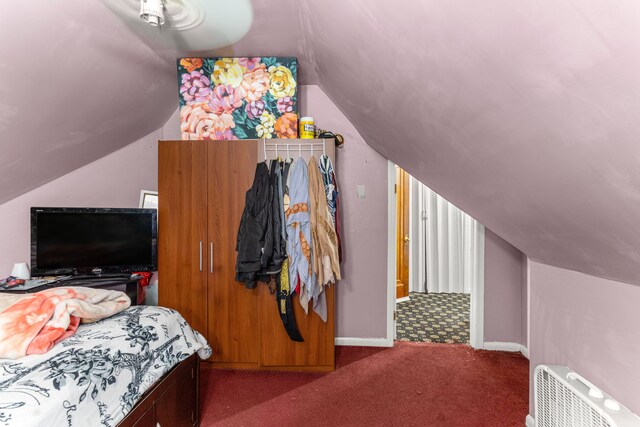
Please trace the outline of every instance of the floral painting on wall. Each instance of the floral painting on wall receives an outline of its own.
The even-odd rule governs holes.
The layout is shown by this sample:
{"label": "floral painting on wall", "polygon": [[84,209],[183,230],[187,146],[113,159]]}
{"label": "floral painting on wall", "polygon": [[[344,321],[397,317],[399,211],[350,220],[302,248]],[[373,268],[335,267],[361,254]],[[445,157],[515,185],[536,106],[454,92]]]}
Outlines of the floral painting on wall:
{"label": "floral painting on wall", "polygon": [[298,138],[297,74],[298,66],[296,57],[240,57],[238,58],[182,58],[178,60],[178,74],[181,136],[183,140],[215,140],[281,138]]}

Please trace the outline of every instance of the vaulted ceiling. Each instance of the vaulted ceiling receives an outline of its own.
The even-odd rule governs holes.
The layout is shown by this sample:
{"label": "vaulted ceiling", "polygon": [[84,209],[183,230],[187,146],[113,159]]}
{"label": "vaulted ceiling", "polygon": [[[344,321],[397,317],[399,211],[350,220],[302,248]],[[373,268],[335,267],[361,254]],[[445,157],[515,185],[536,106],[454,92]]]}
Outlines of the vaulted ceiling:
{"label": "vaulted ceiling", "polygon": [[97,1],[67,0],[63,2],[5,0],[0,21],[0,198],[1,203],[118,149],[160,127],[177,106],[174,70],[145,44],[133,36],[124,23]]}
{"label": "vaulted ceiling", "polygon": [[[453,1],[377,0],[254,0],[254,22],[248,35],[223,53],[241,55],[296,55],[301,61],[301,82],[319,84],[374,148],[464,210],[535,260],[640,285],[640,184],[640,2],[595,0]],[[45,11],[36,13],[22,1],[10,0],[11,19],[3,13],[0,50],[0,203],[130,142],[160,126],[177,105],[174,62],[163,52],[154,51],[97,1],[69,0],[63,4],[40,1]]]}

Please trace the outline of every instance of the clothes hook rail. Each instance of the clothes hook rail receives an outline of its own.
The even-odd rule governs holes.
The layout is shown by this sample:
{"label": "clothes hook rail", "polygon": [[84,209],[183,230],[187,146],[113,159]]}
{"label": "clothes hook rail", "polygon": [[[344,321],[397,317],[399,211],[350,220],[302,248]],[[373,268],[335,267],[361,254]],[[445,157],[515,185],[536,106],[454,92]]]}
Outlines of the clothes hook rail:
{"label": "clothes hook rail", "polygon": [[275,156],[277,158],[282,151],[280,151],[286,148],[287,158],[291,158],[291,154],[290,150],[296,146],[298,147],[298,156],[302,158],[303,152],[309,152],[313,155],[318,152],[321,152],[325,157],[327,154],[326,143],[326,139],[322,139],[322,142],[310,142],[306,143],[298,142],[294,143],[274,142],[268,142],[263,138],[263,150],[265,161],[267,161],[269,157],[268,152],[272,152]]}
{"label": "clothes hook rail", "polygon": [[267,159],[267,151],[266,142],[266,138],[263,138],[263,142],[264,156],[264,160],[266,163]]}

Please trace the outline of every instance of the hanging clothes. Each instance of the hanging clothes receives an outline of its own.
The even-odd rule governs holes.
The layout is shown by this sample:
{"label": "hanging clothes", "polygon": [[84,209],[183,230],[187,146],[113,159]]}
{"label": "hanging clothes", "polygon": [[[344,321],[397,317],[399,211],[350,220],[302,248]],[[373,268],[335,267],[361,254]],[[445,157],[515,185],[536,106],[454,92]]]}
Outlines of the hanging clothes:
{"label": "hanging clothes", "polygon": [[272,198],[268,166],[262,162],[257,164],[254,180],[251,188],[245,194],[245,205],[237,236],[236,251],[238,252],[236,262],[236,280],[245,283],[246,288],[255,288],[257,280],[268,283],[271,276],[265,271],[273,252],[273,226],[270,205]]}
{"label": "hanging clothes", "polygon": [[312,265],[313,277],[317,277],[318,285],[316,289],[317,293],[312,296],[314,304],[314,311],[326,322],[327,317],[326,306],[326,295],[323,288],[341,278],[338,253],[338,242],[328,206],[323,182],[316,158],[312,156],[309,162],[309,187],[310,209],[310,218],[312,233],[313,250],[312,255]]}
{"label": "hanging clothes", "polygon": [[314,255],[314,259],[319,261],[322,268],[318,268],[318,275],[321,285],[326,285],[341,279],[341,276],[338,255],[338,244],[337,237],[328,206],[322,178],[316,159],[312,157],[309,163],[309,185],[311,217],[312,229],[315,233],[318,244],[313,246],[320,255]]}
{"label": "hanging clothes", "polygon": [[281,272],[276,277],[276,301],[281,320],[290,339],[297,342],[303,342],[304,340],[299,331],[295,320],[291,295],[290,282],[289,284],[288,261],[285,258]]}
{"label": "hanging clothes", "polygon": [[273,215],[278,218],[278,223],[274,222],[274,265],[279,261],[280,271],[275,275],[276,295],[276,302],[280,317],[286,332],[291,340],[299,342],[304,341],[297,327],[293,310],[292,298],[290,286],[288,266],[288,261],[286,253],[286,223],[284,207],[285,184],[288,172],[288,164],[277,159],[271,160],[271,171],[270,180],[273,192],[272,211]]}
{"label": "hanging clothes", "polygon": [[331,161],[330,157],[325,154],[319,157],[318,164],[322,178],[326,195],[328,209],[331,215],[332,221],[335,224],[337,189],[335,185],[335,179],[332,161]]}
{"label": "hanging clothes", "polygon": [[[287,212],[290,206],[290,197],[289,193],[290,175],[291,167],[294,161],[291,157],[284,160],[282,168],[283,168],[283,208],[285,220],[284,223],[285,229],[284,227],[285,241],[288,246],[287,217]],[[297,287],[299,282],[296,277],[294,278],[290,278],[290,290],[292,294],[298,291]],[[287,258],[289,261],[287,264],[290,265],[290,254],[288,247],[286,245],[287,249]]]}
{"label": "hanging clothes", "polygon": [[284,256],[284,260],[286,260],[286,220],[284,206],[285,183],[286,179],[284,168],[285,162],[278,159],[277,161],[279,170],[279,174],[277,182],[277,189],[276,189],[279,200],[278,201],[278,212],[280,219],[280,236],[282,243],[283,252]]}
{"label": "hanging clothes", "polygon": [[340,230],[339,199],[339,191],[331,158],[324,153],[320,158],[318,162],[326,194],[328,207],[333,223],[337,238],[338,248],[338,254],[339,262],[342,263],[342,243]]}
{"label": "hanging clothes", "polygon": [[312,156],[309,162],[308,174],[309,186],[309,197],[311,236],[312,241],[311,264],[311,270],[312,292],[309,296],[313,303],[313,312],[314,310],[325,323],[327,318],[326,295],[323,291],[324,273],[322,261],[322,248],[321,250],[318,234],[318,198],[325,199],[323,185],[318,186],[318,176],[315,170],[317,170],[317,164],[314,170],[315,158]]}
{"label": "hanging clothes", "polygon": [[276,274],[280,272],[283,262],[286,257],[286,239],[284,236],[284,224],[282,172],[282,168],[280,163],[276,158],[270,162],[270,181],[269,179],[271,199],[270,201],[271,213],[270,219],[272,223],[270,229],[273,235],[272,237],[273,247],[271,255],[267,261],[266,270],[266,274]]}
{"label": "hanging clothes", "polygon": [[323,321],[327,322],[327,304],[325,287],[341,279],[340,264],[340,243],[337,231],[339,224],[339,198],[332,162],[325,154],[318,161],[313,155],[308,163],[301,157],[296,160],[271,160],[267,168],[267,161],[257,164],[253,185],[245,194],[245,207],[238,232],[237,243],[236,280],[243,282],[249,288],[255,287],[257,281],[268,283],[275,277],[275,297],[279,314],[288,335],[294,341],[303,341],[297,326],[293,312],[292,294],[298,293],[301,306],[308,315],[310,301],[313,309]]}
{"label": "hanging clothes", "polygon": [[290,167],[288,182],[290,205],[286,211],[287,235],[287,251],[289,263],[289,278],[293,283],[292,289],[297,290],[302,307],[307,314],[309,298],[313,293],[311,275],[311,233],[309,213],[308,169],[304,159],[298,158]]}
{"label": "hanging clothes", "polygon": [[246,288],[254,288],[257,281],[271,283],[271,277],[275,276],[276,293],[275,297],[281,319],[286,332],[292,341],[304,341],[296,325],[289,286],[289,279],[286,252],[286,234],[284,208],[284,187],[282,166],[278,160],[272,160],[270,170],[263,161],[257,165],[253,184],[245,195],[245,207],[238,232],[236,248],[238,252],[236,263],[236,280],[245,283]]}
{"label": "hanging clothes", "polygon": [[283,229],[283,237],[285,241],[285,247],[286,249],[287,231],[286,216],[286,212],[290,205],[289,186],[290,168],[294,159],[288,158],[281,162],[282,172],[282,192],[283,196],[282,200],[283,202],[282,207]]}

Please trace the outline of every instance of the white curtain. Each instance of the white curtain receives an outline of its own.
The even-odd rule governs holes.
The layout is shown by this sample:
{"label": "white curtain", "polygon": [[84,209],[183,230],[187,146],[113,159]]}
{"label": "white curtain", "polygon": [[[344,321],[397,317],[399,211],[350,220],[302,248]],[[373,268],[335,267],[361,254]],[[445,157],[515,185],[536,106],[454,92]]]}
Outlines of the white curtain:
{"label": "white curtain", "polygon": [[419,217],[411,223],[418,228],[413,234],[418,240],[414,247],[417,251],[418,271],[411,290],[417,292],[440,293],[470,293],[472,280],[476,280],[478,256],[478,231],[481,226],[475,220],[424,185],[416,181],[418,188],[417,200],[418,206],[412,211]]}

